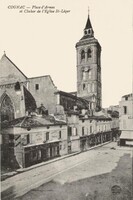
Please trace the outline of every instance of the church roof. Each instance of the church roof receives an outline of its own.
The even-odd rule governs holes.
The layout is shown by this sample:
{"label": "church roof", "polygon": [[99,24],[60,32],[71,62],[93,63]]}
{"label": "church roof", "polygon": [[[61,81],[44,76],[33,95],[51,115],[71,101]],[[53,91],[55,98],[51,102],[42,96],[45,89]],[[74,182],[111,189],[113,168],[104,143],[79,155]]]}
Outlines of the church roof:
{"label": "church roof", "polygon": [[1,59],[0,62],[0,85],[13,84],[17,82],[17,81],[22,82],[28,81],[27,80],[27,78],[23,72],[5,55],[7,54],[4,54]]}
{"label": "church roof", "polygon": [[4,54],[1,59],[2,62],[3,59],[7,59],[19,72],[27,79],[26,75],[13,63],[13,60],[12,62],[6,54]]}

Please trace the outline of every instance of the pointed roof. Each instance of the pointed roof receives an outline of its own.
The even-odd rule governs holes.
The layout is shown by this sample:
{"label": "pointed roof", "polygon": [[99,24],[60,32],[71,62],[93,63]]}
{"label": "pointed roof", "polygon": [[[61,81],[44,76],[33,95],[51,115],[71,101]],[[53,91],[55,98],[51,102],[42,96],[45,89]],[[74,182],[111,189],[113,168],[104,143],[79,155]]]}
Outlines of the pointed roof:
{"label": "pointed roof", "polygon": [[27,78],[23,72],[8,58],[5,53],[4,54],[1,59],[0,62],[0,83],[1,85],[5,84],[9,84],[14,83],[17,81],[22,82],[27,81]]}
{"label": "pointed roof", "polygon": [[27,80],[27,76],[14,64],[13,61],[12,62],[6,54],[4,50],[4,53],[1,59],[2,61],[2,59],[6,59],[20,72]]}
{"label": "pointed roof", "polygon": [[93,29],[91,23],[90,18],[88,13],[88,17],[86,25],[84,30],[87,29],[91,29],[89,28]]}
{"label": "pointed roof", "polygon": [[91,23],[89,13],[88,16],[85,28],[84,29],[84,34],[82,38],[81,37],[80,41],[85,39],[89,39],[90,40],[88,41],[93,40],[92,42],[94,42],[95,38],[94,37],[94,33]]}

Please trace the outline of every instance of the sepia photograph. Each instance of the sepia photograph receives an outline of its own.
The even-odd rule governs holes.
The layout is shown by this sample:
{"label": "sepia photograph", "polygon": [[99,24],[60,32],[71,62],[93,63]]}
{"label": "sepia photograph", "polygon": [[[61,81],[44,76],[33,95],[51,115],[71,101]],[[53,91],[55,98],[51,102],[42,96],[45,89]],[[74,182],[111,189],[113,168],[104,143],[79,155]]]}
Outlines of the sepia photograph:
{"label": "sepia photograph", "polygon": [[1,26],[0,37],[0,146],[1,162],[0,166],[1,170],[1,200],[133,200],[133,56],[133,2],[130,0],[72,0],[25,0],[21,1],[9,0],[1,0],[0,13],[0,22]]}

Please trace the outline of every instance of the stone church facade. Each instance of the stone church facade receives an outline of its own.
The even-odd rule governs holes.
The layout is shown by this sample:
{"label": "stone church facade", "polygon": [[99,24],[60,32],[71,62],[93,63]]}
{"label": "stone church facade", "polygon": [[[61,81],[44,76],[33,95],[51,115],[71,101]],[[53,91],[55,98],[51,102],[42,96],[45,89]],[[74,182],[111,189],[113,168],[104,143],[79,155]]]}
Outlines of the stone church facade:
{"label": "stone church facade", "polygon": [[26,112],[28,112],[31,108],[34,112],[36,108],[36,103],[33,97],[27,89],[28,81],[27,77],[23,74],[11,60],[4,54],[1,59],[0,66],[0,105],[1,111],[0,116],[2,121],[6,120],[10,120],[24,116],[25,116]]}

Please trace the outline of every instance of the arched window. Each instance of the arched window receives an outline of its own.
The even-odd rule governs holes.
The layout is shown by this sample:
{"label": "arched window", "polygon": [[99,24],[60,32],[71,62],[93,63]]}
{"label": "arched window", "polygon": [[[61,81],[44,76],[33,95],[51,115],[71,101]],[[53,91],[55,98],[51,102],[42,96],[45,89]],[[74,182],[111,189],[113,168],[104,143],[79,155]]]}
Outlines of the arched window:
{"label": "arched window", "polygon": [[83,49],[81,52],[81,61],[85,59],[85,51]]}
{"label": "arched window", "polygon": [[87,52],[87,58],[91,58],[92,56],[92,52],[90,48],[89,48]]}
{"label": "arched window", "polygon": [[6,94],[2,102],[0,110],[1,110],[1,122],[7,120],[5,121],[10,121],[14,119],[14,111],[13,104],[9,96]]}

